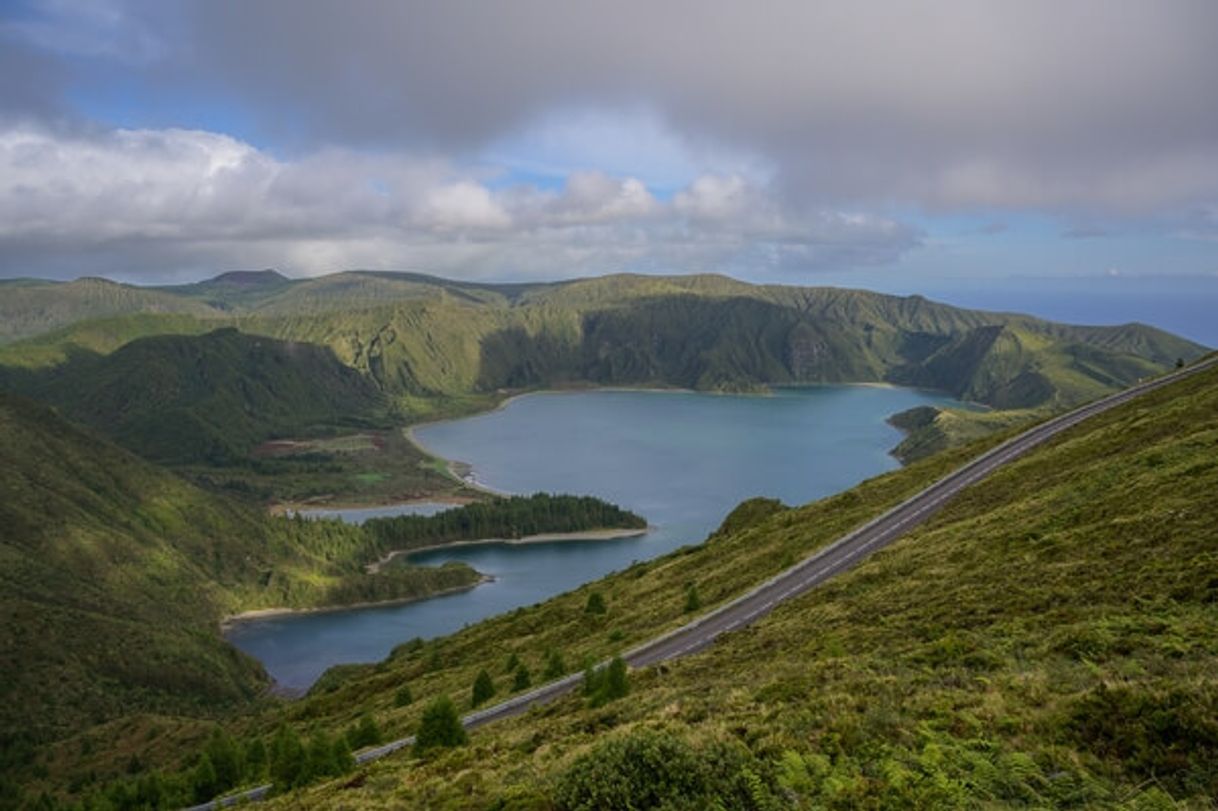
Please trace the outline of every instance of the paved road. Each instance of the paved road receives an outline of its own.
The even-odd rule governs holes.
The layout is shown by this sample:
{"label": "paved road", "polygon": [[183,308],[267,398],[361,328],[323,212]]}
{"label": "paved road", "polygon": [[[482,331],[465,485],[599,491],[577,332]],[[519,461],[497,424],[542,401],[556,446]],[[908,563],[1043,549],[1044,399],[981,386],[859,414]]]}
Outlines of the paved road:
{"label": "paved road", "polygon": [[[1048,420],[982,454],[895,507],[738,598],[677,629],[633,649],[623,655],[628,664],[636,668],[669,660],[705,649],[720,635],[745,626],[771,611],[778,604],[806,592],[856,564],[930,518],[956,494],[1062,432],[1095,415],[1203,369],[1218,365],[1218,355],[1205,361],[1137,385]],[[463,718],[466,728],[473,728],[525,712],[531,706],[544,703],[577,689],[582,684],[582,674],[573,674]],[[205,811],[240,801],[263,799],[271,787],[261,786],[244,793],[197,806],[187,811]],[[358,753],[356,759],[361,764],[414,744],[412,736]]]}

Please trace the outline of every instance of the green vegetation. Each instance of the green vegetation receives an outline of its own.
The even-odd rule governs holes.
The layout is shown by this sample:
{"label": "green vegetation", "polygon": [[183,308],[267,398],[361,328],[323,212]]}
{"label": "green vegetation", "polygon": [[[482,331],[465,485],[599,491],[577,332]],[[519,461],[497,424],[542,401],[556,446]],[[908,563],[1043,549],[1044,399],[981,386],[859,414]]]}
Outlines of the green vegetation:
{"label": "green vegetation", "polygon": [[158,336],[134,341],[106,356],[80,354],[50,371],[30,377],[23,392],[56,406],[68,417],[103,432],[128,449],[159,463],[229,465],[247,458],[256,446],[268,439],[306,433],[318,426],[365,425],[378,408],[379,393],[365,378],[337,361],[329,351],[313,345],[288,343],[243,334],[229,327],[200,336]]}
{"label": "green vegetation", "polygon": [[594,591],[589,594],[584,610],[585,613],[591,615],[604,615],[607,611],[607,607],[603,595],[598,591]]}
{"label": "green vegetation", "polygon": [[[639,807],[665,802],[680,774],[644,764],[690,761],[723,759],[709,775],[690,765],[697,784],[674,789],[733,807],[857,807],[1034,806],[1207,808],[1218,787],[1213,754],[1218,636],[1213,516],[1218,503],[1218,374],[1209,371],[1089,421],[974,487],[894,546],[697,656],[631,674],[628,700],[595,707],[577,697],[479,731],[471,753],[436,754],[424,767],[405,757],[369,765],[361,788],[323,786],[291,799],[304,806],[343,803],[369,808],[450,803],[488,807],[497,802],[538,809],[582,807],[592,787],[616,786]],[[324,706],[310,700],[296,710],[317,719],[357,701],[379,704],[383,689],[410,674],[420,693],[434,695],[505,656],[496,639],[541,651],[565,645],[578,657],[604,657],[604,643],[586,632],[602,619],[580,610],[592,590],[613,596],[614,622],[630,645],[684,620],[681,584],[694,581],[711,607],[772,572],[789,552],[806,553],[960,462],[960,452],[947,452],[806,507],[735,517],[733,532],[716,532],[707,543],[631,569],[537,607],[519,610],[399,655],[346,681]],[[445,670],[421,674],[431,650],[444,650]],[[388,720],[412,729],[409,707]]]}
{"label": "green vegetation", "polygon": [[471,692],[471,707],[476,708],[490,699],[495,695],[496,691],[492,678],[487,670],[484,669],[479,671],[474,681]]}
{"label": "green vegetation", "polygon": [[891,453],[905,463],[924,458],[947,448],[963,445],[993,433],[1026,426],[1052,415],[1049,409],[1023,409],[999,411],[976,411],[921,406],[893,415],[888,422],[906,433],[906,437]]}
{"label": "green vegetation", "polygon": [[397,499],[463,489],[401,434],[391,408],[369,379],[339,362],[327,348],[246,335],[229,327],[198,336],[160,336],[134,340],[106,356],[78,350],[61,365],[41,370],[9,370],[7,387],[56,406],[66,416],[101,431],[123,446],[151,460],[167,464],[196,483],[250,500],[299,502],[334,496],[371,501]]}
{"label": "green vegetation", "polygon": [[599,707],[612,701],[626,696],[629,692],[628,668],[621,656],[615,656],[608,665],[602,668],[590,666],[585,670],[583,687],[583,691],[591,707]]}
{"label": "green vegetation", "polygon": [[64,421],[45,407],[0,394],[0,558],[0,597],[6,630],[0,637],[0,729],[19,730],[31,740],[46,740],[140,710],[208,717],[251,702],[263,691],[266,679],[259,666],[224,643],[216,629],[222,616],[249,609],[277,606],[304,607],[368,600],[426,596],[438,590],[475,584],[480,576],[467,566],[401,568],[381,576],[365,575],[362,564],[375,554],[373,541],[363,530],[338,523],[276,518],[201,490]]}
{"label": "green vegetation", "polygon": [[546,654],[546,666],[542,678],[546,681],[553,681],[567,674],[567,667],[560,651],[552,649]]}
{"label": "green vegetation", "polygon": [[[590,701],[573,699],[486,730],[471,749],[454,751],[456,708],[432,697],[457,694],[516,654],[512,676],[566,672],[565,662],[601,662],[724,601],[896,502],[995,439],[937,455],[830,499],[793,510],[766,499],[744,503],[708,540],[533,607],[491,619],[441,640],[402,646],[383,664],[336,669],[307,698],[285,705],[260,698],[266,677],[215,633],[219,617],[248,609],[416,596],[477,581],[469,568],[362,570],[389,547],[379,534],[330,522],[276,519],[191,486],[22,400],[0,395],[0,579],[7,634],[0,636],[0,764],[11,777],[0,794],[99,796],[122,808],[181,801],[234,779],[229,747],[212,744],[207,718],[221,718],[241,755],[240,782],[266,771],[286,790],[349,769],[348,729],[366,712],[392,737],[435,726],[426,767],[393,758],[348,783],[342,804],[579,806],[587,780],[630,786],[629,773],[659,747],[728,763],[692,798],[762,808],[774,798],[794,807],[975,804],[1130,805],[1213,795],[1214,642],[1212,533],[1216,384],[1212,374],[1106,416],[980,486],[893,549],[704,654],[657,671],[595,670]],[[520,388],[609,383],[747,390],[770,384],[881,380],[942,388],[1008,411],[910,416],[910,458],[1108,391],[1199,353],[1198,347],[1147,327],[1078,328],[861,292],[743,285],[720,277],[657,279],[624,276],[551,285],[485,286],[390,274],[353,273],[300,282],[265,276],[155,293],[186,304],[136,316],[102,308],[46,321],[51,331],[0,348],[0,386],[32,392],[208,485],[254,498],[411,493],[458,486],[418,452],[395,469],[377,449],[400,438],[393,421],[479,409]],[[607,731],[626,754],[601,750],[604,773],[577,765]],[[334,783],[305,789],[285,801],[335,805]],[[423,701],[397,701],[405,684]],[[299,396],[312,405],[300,411],[283,407]]]}
{"label": "green vegetation", "polygon": [[[192,307],[211,301],[209,312],[250,333],[327,346],[345,364],[363,373],[415,420],[487,405],[501,391],[577,384],[681,386],[706,390],[745,390],[792,383],[885,381],[938,388],[1001,408],[1062,407],[1197,357],[1203,348],[1146,326],[1072,327],[1018,315],[962,310],[915,297],[902,298],[852,290],[749,285],[719,276],[650,277],[623,275],[538,285],[475,285],[410,274],[353,272],[292,282],[271,278],[238,287],[240,295],[217,295],[223,281],[156,291]],[[65,356],[74,347],[105,351],[93,328],[83,323],[79,337],[69,330],[21,341],[0,352],[0,363],[26,366]],[[154,321],[141,325],[147,335],[191,329],[180,323]]]}
{"label": "green vegetation", "polygon": [[429,704],[423,714],[417,734],[414,748],[417,755],[423,755],[434,749],[455,747],[465,745],[468,741],[467,733],[462,725],[455,706],[447,695],[442,695]]}
{"label": "green vegetation", "polygon": [[0,343],[8,343],[21,338],[48,332],[86,320],[129,314],[180,314],[206,318],[218,314],[212,308],[173,293],[111,282],[100,278],[83,278],[65,283],[37,280],[7,280],[0,282]]}
{"label": "green vegetation", "polygon": [[574,533],[597,529],[646,529],[646,520],[617,506],[593,497],[538,493],[533,495],[499,498],[448,509],[430,516],[408,515],[370,519],[362,525],[374,537],[384,551],[410,549],[462,540],[501,538],[514,539],[545,533]]}
{"label": "green vegetation", "polygon": [[359,749],[380,744],[383,739],[381,731],[371,713],[363,712],[357,723],[349,728],[345,735],[345,740],[352,749]]}
{"label": "green vegetation", "polygon": [[687,613],[697,612],[701,607],[701,600],[695,583],[689,583],[686,588],[686,597],[684,609]]}
{"label": "green vegetation", "polygon": [[740,744],[720,744],[696,749],[679,736],[665,730],[638,729],[603,741],[578,758],[558,778],[554,793],[554,804],[559,808],[574,811],[595,811],[609,808],[695,810],[708,808],[763,809],[779,807],[778,798],[756,773],[763,767],[746,747]]}

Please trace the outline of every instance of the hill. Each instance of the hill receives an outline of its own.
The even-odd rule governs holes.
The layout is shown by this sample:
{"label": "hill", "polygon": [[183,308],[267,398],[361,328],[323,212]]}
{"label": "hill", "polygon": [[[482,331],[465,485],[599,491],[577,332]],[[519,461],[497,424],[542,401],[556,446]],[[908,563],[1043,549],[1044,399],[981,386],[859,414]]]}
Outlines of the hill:
{"label": "hill", "polygon": [[[286,795],[274,807],[491,807],[565,809],[600,807],[595,799],[638,807],[961,807],[1027,805],[1041,807],[1208,807],[1218,788],[1218,680],[1218,573],[1212,517],[1218,505],[1218,373],[1210,370],[1089,420],[965,492],[931,521],[831,583],[781,606],[755,625],[724,638],[704,653],[631,675],[629,700],[594,706],[578,696],[476,732],[469,746],[418,757],[402,752],[363,768],[360,774]],[[686,620],[690,583],[709,609],[907,496],[994,440],[967,449],[947,452],[803,508],[747,502],[705,543],[632,568],[542,604],[488,620],[441,641],[404,645],[380,666],[351,670],[283,715],[244,727],[246,736],[280,722],[343,730],[360,711],[370,711],[389,734],[413,732],[426,701],[444,693],[464,699],[479,670],[500,675],[509,656],[538,671],[555,651],[570,664],[611,655]],[[585,611],[591,593],[602,594],[603,614]],[[394,700],[402,685],[410,685],[415,704]],[[513,688],[496,675],[501,694]]]}
{"label": "hill", "polygon": [[375,542],[361,530],[336,523],[281,519],[201,490],[66,421],[47,408],[24,399],[0,394],[0,603],[0,729],[4,730],[2,766],[17,741],[60,737],[129,713],[151,711],[209,716],[252,701],[268,683],[261,667],[226,644],[217,632],[220,618],[237,611],[277,606],[306,607],[360,599],[426,595],[440,589],[473,584],[479,575],[463,565],[438,569],[402,566],[384,577],[364,575],[363,564],[376,556]]}
{"label": "hill", "polygon": [[[1133,324],[1116,327],[1074,327],[1018,315],[968,310],[935,303],[918,296],[904,298],[853,290],[745,284],[719,275],[660,277],[621,275],[546,284],[490,285],[464,283],[420,275],[352,271],[297,282],[261,276],[236,288],[255,292],[224,301],[229,320],[245,332],[328,346],[342,362],[365,374],[417,419],[451,407],[452,402],[506,390],[580,384],[681,386],[704,390],[746,390],[780,384],[881,381],[938,388],[999,408],[1060,407],[1093,397],[1198,356],[1204,348],[1154,328]],[[12,345],[0,352],[0,364],[33,365],[54,362],[74,345],[102,351],[115,348],[111,335],[132,333],[112,319],[101,329],[96,322]],[[199,285],[157,291],[193,303],[233,284],[224,277]],[[152,320],[141,329],[174,332],[197,329],[189,323]]]}
{"label": "hill", "polygon": [[0,344],[51,331],[85,320],[131,314],[179,314],[205,318],[216,314],[213,308],[175,293],[116,283],[102,278],[82,278],[66,283],[24,279],[14,280],[0,280]]}
{"label": "hill", "polygon": [[324,347],[245,335],[230,327],[198,336],[159,336],[137,339],[106,355],[77,353],[67,362],[40,373],[27,372],[17,385],[25,394],[55,405],[68,417],[104,432],[126,448],[155,461],[179,464],[193,463],[228,464],[246,458],[254,447],[268,439],[302,434],[321,426],[365,426],[383,410],[378,390],[371,382],[340,362]]}

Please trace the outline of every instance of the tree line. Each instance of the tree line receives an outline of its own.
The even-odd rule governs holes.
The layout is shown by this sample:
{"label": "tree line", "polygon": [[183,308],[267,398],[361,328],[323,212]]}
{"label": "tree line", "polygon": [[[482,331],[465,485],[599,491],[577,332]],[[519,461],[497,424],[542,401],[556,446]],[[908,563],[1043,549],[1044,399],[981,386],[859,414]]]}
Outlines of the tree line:
{"label": "tree line", "polygon": [[597,529],[645,529],[647,524],[643,518],[618,506],[593,497],[537,493],[530,496],[515,496],[474,503],[451,509],[430,516],[410,515],[371,519],[364,523],[364,528],[374,536],[383,551],[416,548],[438,543],[493,538],[515,539],[545,533],[578,532]]}

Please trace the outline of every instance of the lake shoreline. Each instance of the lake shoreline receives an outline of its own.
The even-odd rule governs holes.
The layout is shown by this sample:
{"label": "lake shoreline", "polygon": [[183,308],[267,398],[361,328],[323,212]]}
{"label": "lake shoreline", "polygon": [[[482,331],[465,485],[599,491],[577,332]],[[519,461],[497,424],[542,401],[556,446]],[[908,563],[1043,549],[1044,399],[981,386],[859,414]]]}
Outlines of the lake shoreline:
{"label": "lake shoreline", "polygon": [[[442,462],[450,476],[464,486],[493,496],[508,496],[512,493],[495,489],[472,478],[472,464],[447,458],[426,446],[415,433],[416,429],[488,415],[503,410],[514,401],[527,397],[587,392],[616,392],[693,394],[718,396],[771,397],[777,391],[806,388],[849,386],[884,389],[904,389],[936,395],[952,396],[949,391],[924,387],[904,386],[884,381],[856,381],[837,383],[798,383],[764,384],[764,391],[708,391],[672,386],[605,386],[573,384],[569,386],[522,391],[508,395],[486,410],[449,417],[442,417],[408,425],[402,428],[404,437],[421,452]],[[902,466],[908,464],[895,454],[901,443],[897,442],[887,453]],[[966,400],[962,403],[988,408],[982,404]],[[888,419],[902,412],[897,411],[884,420],[891,425]]]}
{"label": "lake shoreline", "polygon": [[374,574],[397,557],[408,557],[421,553],[452,548],[497,544],[513,546],[552,542],[617,540],[640,537],[655,529],[649,526],[644,528],[614,529],[603,529],[561,533],[542,533],[526,536],[516,539],[492,538],[457,541],[429,545],[415,548],[392,551],[377,561],[366,566],[366,573]]}
{"label": "lake shoreline", "polygon": [[301,608],[276,607],[261,609],[254,609],[223,617],[220,622],[220,629],[222,634],[246,623],[286,616],[323,614],[362,610],[369,608],[409,604],[428,600],[438,597],[469,591],[487,583],[494,582],[495,577],[479,573],[479,578],[472,583],[443,589],[424,596],[406,597],[377,601],[365,601],[346,604]]}

